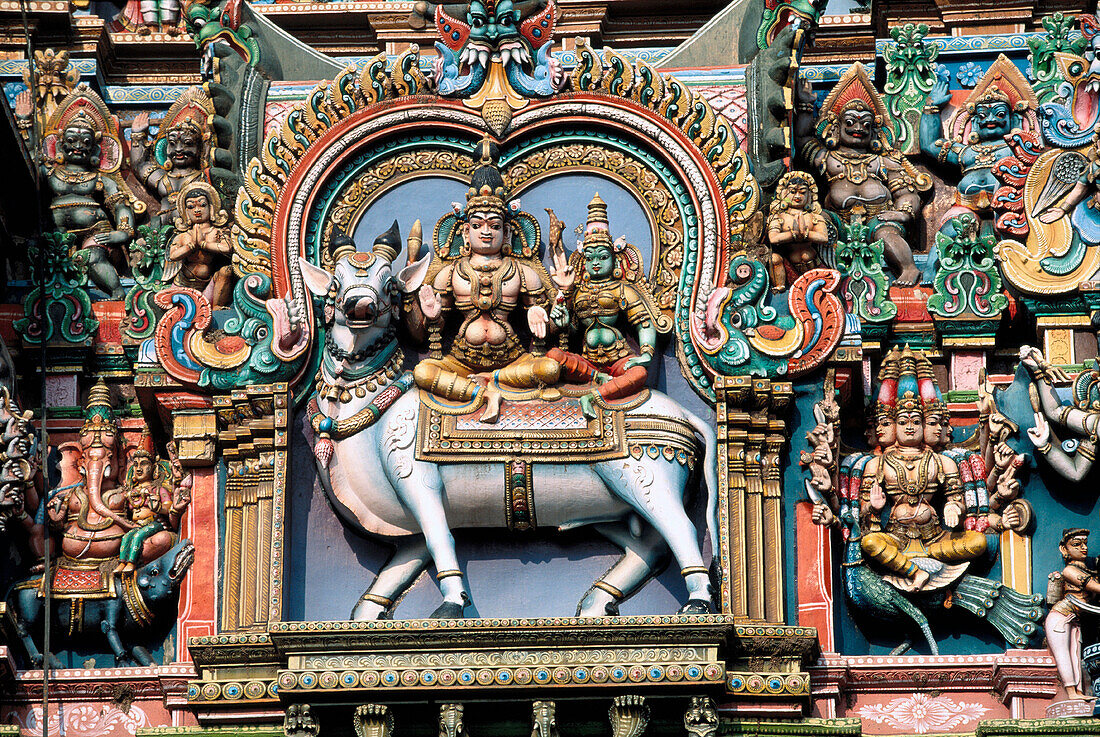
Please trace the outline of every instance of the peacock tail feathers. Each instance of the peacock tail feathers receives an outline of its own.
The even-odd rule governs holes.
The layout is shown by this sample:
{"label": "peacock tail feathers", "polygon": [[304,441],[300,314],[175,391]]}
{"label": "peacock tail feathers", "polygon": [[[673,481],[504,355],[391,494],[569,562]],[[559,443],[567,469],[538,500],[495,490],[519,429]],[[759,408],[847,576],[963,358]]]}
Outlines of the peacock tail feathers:
{"label": "peacock tail feathers", "polygon": [[978,576],[966,575],[961,578],[955,588],[952,603],[987,621],[995,627],[1010,645],[1024,648],[1038,629],[1038,623],[1043,617],[1042,594],[1022,594],[998,582]]}

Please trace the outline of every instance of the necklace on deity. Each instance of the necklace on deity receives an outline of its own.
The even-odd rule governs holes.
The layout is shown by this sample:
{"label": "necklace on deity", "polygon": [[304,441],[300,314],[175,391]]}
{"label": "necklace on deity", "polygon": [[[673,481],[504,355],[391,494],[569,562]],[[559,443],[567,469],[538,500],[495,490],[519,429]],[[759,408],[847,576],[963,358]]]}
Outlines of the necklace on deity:
{"label": "necklace on deity", "polygon": [[68,170],[61,165],[52,168],[51,174],[63,181],[70,184],[84,184],[92,181],[99,176],[99,172],[95,171],[79,171],[73,172]]}

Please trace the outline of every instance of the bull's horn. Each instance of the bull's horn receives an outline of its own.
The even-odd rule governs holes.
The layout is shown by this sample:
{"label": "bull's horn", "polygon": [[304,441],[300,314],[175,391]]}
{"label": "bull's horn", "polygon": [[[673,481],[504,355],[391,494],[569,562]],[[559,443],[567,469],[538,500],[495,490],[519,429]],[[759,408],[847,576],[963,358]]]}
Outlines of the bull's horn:
{"label": "bull's horn", "polygon": [[400,234],[398,221],[395,219],[389,229],[375,239],[373,250],[376,256],[391,263],[397,255],[400,247]]}
{"label": "bull's horn", "polygon": [[411,265],[419,259],[423,242],[421,221],[417,218],[410,230],[407,241],[408,253],[407,260],[407,264]]}

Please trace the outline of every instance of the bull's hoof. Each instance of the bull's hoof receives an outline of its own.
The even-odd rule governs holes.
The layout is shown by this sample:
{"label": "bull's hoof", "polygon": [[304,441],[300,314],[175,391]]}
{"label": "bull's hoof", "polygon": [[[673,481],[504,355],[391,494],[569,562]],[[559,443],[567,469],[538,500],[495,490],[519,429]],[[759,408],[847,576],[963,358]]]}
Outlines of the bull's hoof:
{"label": "bull's hoof", "polygon": [[713,613],[713,606],[709,600],[691,598],[682,606],[678,612],[680,614],[709,614]]}
{"label": "bull's hoof", "polygon": [[465,593],[462,594],[463,604],[458,604],[451,602],[445,600],[429,617],[433,619],[460,619],[465,618],[464,612],[471,602]]}

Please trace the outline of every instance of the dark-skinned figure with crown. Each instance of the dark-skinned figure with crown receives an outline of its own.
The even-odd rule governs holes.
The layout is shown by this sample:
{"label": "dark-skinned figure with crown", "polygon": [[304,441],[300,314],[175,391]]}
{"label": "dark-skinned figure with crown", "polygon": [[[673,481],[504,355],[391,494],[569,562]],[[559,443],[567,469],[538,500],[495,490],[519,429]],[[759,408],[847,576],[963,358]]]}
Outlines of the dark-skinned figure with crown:
{"label": "dark-skinned figure with crown", "polygon": [[155,136],[149,141],[149,114],[143,112],[136,117],[131,127],[131,141],[130,158],[133,171],[152,196],[160,200],[161,209],[153,218],[154,224],[167,225],[182,214],[178,208],[178,194],[186,187],[196,181],[208,181],[208,163],[212,134],[210,120],[214,113],[213,103],[208,95],[200,87],[192,87],[180,96],[165,115]]}
{"label": "dark-skinned figure with crown", "polygon": [[457,312],[462,320],[447,354],[424,359],[415,367],[414,378],[419,387],[448,401],[486,404],[480,421],[493,423],[499,415],[501,397],[496,384],[521,389],[537,389],[554,386],[560,376],[560,363],[546,356],[537,356],[525,349],[508,317],[517,309],[523,309],[528,329],[537,342],[545,339],[552,325],[548,315],[556,286],[537,257],[538,236],[519,242],[513,229],[519,214],[517,201],[510,201],[496,162],[496,147],[486,138],[479,143],[476,158],[480,163],[472,174],[465,205],[455,204],[455,216],[460,223],[455,235],[462,237],[456,255],[438,253],[416,298],[407,303],[408,324],[415,337],[432,331],[438,337],[448,313]]}
{"label": "dark-skinned figure with crown", "polygon": [[955,202],[940,219],[938,229],[950,238],[956,235],[950,220],[966,213],[973,214],[981,224],[982,233],[992,233],[993,195],[1000,184],[993,171],[995,164],[1013,153],[1006,140],[1012,131],[1022,128],[1036,129],[1035,113],[1038,103],[1030,86],[1016,67],[1002,54],[990,68],[968,96],[966,103],[955,111],[944,128],[940,112],[952,101],[946,69],[941,69],[922,112],[919,131],[921,151],[941,164],[959,168],[961,174],[955,193]]}
{"label": "dark-skinned figure with crown", "polygon": [[42,175],[51,193],[50,212],[56,230],[74,235],[73,253],[81,250],[86,258],[88,274],[94,284],[113,298],[121,298],[125,292],[121,284],[118,269],[127,262],[126,248],[134,236],[135,212],[144,212],[144,204],[137,201],[119,175],[122,158],[122,145],[117,132],[117,123],[95,93],[82,87],[66,98],[49,119],[42,145],[43,160]]}
{"label": "dark-skinned figure with crown", "polygon": [[[582,410],[590,418],[595,416],[594,404],[598,399],[615,400],[633,396],[645,386],[656,349],[657,333],[671,330],[671,320],[660,313],[648,288],[639,251],[622,237],[612,242],[606,204],[597,193],[588,206],[588,216],[581,247],[570,256],[570,274],[579,275],[572,289],[563,292],[561,301],[550,315],[559,328],[565,329],[571,322],[581,335],[582,348],[579,354],[553,347],[546,355],[562,364],[562,380],[597,384],[593,391],[580,398]],[[636,331],[638,351],[633,350],[622,331],[627,324]]]}
{"label": "dark-skinned figure with crown", "polygon": [[899,286],[913,286],[919,282],[921,273],[916,265],[907,238],[921,203],[919,191],[931,187],[931,179],[920,173],[894,148],[888,135],[885,106],[861,64],[856,63],[844,75],[823,103],[820,120],[813,119],[813,93],[805,82],[800,89],[794,128],[795,139],[802,156],[824,178],[826,193],[824,206],[839,234],[844,237],[846,227],[858,221],[868,226],[874,240],[882,239],[886,258],[895,273],[894,283]]}

